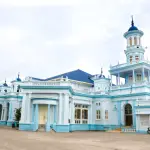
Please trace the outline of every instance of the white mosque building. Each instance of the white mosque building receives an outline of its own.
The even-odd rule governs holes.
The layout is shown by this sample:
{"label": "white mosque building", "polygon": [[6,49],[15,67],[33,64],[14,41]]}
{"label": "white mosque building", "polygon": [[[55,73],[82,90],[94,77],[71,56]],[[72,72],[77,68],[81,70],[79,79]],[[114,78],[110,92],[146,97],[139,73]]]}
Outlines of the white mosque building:
{"label": "white mosque building", "polygon": [[[58,132],[68,132],[86,130],[106,130],[119,130],[123,132],[129,132],[146,133],[147,129],[150,125],[150,63],[144,59],[144,49],[141,42],[141,37],[143,36],[143,32],[137,28],[132,20],[131,26],[124,36],[127,42],[125,53],[126,57],[126,62],[115,66],[111,66],[109,71],[111,78],[106,78],[101,70],[101,73],[96,75],[92,75],[81,70],[76,70],[52,77],[45,79],[41,79],[33,77],[27,77],[22,81],[18,75],[16,80],[11,82],[9,87],[6,82],[0,87],[0,125],[4,125],[11,126],[14,120],[15,109],[21,107],[21,119],[19,123],[19,130],[37,131],[42,129],[48,132],[51,130]],[[112,76],[116,76],[116,83],[112,84]],[[125,83],[121,84],[121,79],[124,79]]]}

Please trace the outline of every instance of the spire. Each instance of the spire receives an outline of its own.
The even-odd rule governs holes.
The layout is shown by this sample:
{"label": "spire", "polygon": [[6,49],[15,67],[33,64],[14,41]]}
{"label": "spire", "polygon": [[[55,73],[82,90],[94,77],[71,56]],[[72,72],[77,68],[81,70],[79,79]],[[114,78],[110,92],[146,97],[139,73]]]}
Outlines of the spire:
{"label": "spire", "polygon": [[101,76],[103,73],[103,71],[101,67]]}
{"label": "spire", "polygon": [[5,85],[6,83],[6,78],[5,80]]}
{"label": "spire", "polygon": [[18,77],[19,79],[20,74],[18,71]]}
{"label": "spire", "polygon": [[131,24],[132,28],[134,26],[133,15],[131,17],[132,19]]}

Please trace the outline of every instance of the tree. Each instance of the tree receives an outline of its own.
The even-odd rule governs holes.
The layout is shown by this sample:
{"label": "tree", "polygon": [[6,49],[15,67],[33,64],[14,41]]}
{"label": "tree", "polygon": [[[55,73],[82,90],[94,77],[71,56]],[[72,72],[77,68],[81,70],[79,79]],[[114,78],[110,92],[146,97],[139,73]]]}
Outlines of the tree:
{"label": "tree", "polygon": [[15,115],[15,121],[19,122],[21,118],[21,108],[16,108]]}

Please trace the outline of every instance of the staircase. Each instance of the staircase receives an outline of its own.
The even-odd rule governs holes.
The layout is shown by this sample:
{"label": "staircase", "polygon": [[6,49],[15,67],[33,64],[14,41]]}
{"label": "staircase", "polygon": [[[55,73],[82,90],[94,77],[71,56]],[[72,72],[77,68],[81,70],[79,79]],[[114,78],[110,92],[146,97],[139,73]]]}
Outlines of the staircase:
{"label": "staircase", "polygon": [[109,130],[106,132],[117,133],[136,133],[136,129],[131,127],[122,127],[124,128],[118,128],[113,130]]}
{"label": "staircase", "polygon": [[121,129],[121,132],[128,133],[135,133],[136,131],[136,129],[131,127],[125,127]]}
{"label": "staircase", "polygon": [[121,133],[121,128],[118,128],[113,130],[109,130],[106,132],[117,133]]}

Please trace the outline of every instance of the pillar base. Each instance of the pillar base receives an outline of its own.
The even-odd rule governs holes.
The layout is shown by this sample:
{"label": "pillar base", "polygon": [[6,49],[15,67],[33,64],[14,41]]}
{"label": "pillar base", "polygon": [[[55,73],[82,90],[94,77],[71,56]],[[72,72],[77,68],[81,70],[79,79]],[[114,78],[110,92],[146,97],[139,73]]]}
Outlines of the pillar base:
{"label": "pillar base", "polygon": [[16,121],[7,121],[7,126],[12,126],[12,123]]}
{"label": "pillar base", "polygon": [[69,125],[54,125],[53,129],[57,132],[69,132]]}
{"label": "pillar base", "polygon": [[32,123],[19,123],[19,130],[26,131],[34,131],[34,124]]}
{"label": "pillar base", "polygon": [[1,119],[0,124],[0,126],[6,126],[7,125],[7,121],[2,121]]}
{"label": "pillar base", "polygon": [[50,124],[46,124],[46,126],[45,131],[48,132],[51,130]]}

